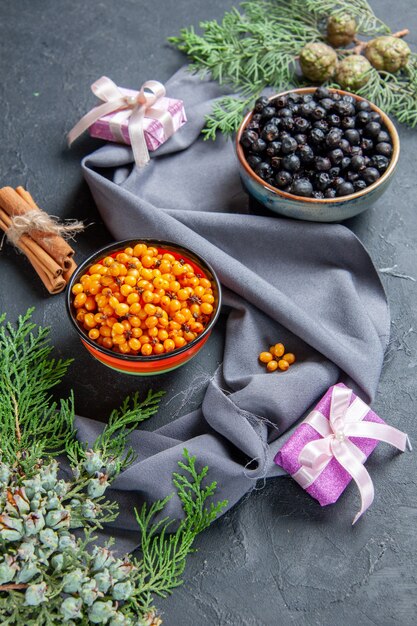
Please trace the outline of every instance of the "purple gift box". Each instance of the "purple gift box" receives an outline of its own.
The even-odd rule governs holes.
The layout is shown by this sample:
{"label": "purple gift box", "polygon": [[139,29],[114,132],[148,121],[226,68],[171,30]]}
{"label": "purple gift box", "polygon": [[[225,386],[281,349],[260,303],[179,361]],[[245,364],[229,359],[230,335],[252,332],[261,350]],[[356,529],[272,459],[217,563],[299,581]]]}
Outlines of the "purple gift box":
{"label": "purple gift box", "polygon": [[[340,464],[333,456],[310,485],[303,488],[323,506],[336,502],[353,478]],[[302,465],[298,458],[306,445],[313,441],[323,439],[316,429],[308,423],[303,422],[297,428],[275,457],[274,461],[291,475],[300,484],[304,487],[305,479],[301,481]],[[349,437],[350,442],[356,446],[363,454],[363,462],[367,459],[378,444],[378,440],[362,437]],[[337,387],[349,389],[340,382],[338,385],[330,387],[323,397],[319,401],[314,410],[320,413],[329,420],[331,407],[333,388]],[[355,394],[351,391],[350,406],[354,402],[359,402],[368,409],[363,418],[363,422],[372,422],[378,424],[386,424],[381,418],[358,398]]]}
{"label": "purple gift box", "polygon": [[[183,101],[166,97],[163,97],[158,99],[149,111],[149,115],[155,110],[168,112],[172,120],[172,132],[167,131],[163,124],[160,120],[145,116],[143,127],[146,143],[149,150],[154,151],[161,145],[176,131],[187,122]],[[132,112],[130,109],[123,109],[103,116],[89,127],[89,132],[92,137],[100,138],[108,141],[119,142],[123,142],[130,145],[130,141],[128,129],[129,119]],[[119,87],[119,91],[126,96],[138,96],[138,91],[123,88]]]}

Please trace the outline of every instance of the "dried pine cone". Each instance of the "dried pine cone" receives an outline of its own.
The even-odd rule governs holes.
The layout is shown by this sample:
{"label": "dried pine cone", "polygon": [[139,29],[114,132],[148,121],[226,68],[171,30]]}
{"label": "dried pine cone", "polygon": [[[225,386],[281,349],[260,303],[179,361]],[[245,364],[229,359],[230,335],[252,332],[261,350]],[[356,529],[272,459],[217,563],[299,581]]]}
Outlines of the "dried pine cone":
{"label": "dried pine cone", "polygon": [[367,59],[361,55],[350,55],[341,61],[338,66],[336,74],[336,82],[344,89],[350,91],[354,90],[355,91],[361,88],[369,79],[367,72],[371,69],[371,65]]}
{"label": "dried pine cone", "polygon": [[384,71],[394,73],[401,69],[407,64],[411,51],[407,43],[403,40],[393,36],[390,35],[378,37],[368,43],[365,51],[365,55],[372,65],[379,71]]}
{"label": "dried pine cone", "polygon": [[335,73],[337,65],[337,55],[333,48],[322,42],[315,42],[304,45],[300,53],[299,62],[304,76],[314,82],[321,83],[331,78]]}
{"label": "dried pine cone", "polygon": [[339,15],[333,15],[328,18],[327,27],[327,39],[330,44],[335,47],[342,47],[348,45],[353,41],[356,31],[357,26],[354,18],[347,14],[343,14]]}

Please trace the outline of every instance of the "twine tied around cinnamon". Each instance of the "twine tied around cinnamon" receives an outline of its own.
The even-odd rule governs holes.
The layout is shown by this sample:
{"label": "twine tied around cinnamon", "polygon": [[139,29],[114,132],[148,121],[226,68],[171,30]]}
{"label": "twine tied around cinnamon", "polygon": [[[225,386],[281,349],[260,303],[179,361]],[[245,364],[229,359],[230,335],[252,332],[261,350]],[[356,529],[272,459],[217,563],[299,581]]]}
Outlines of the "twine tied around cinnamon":
{"label": "twine tied around cinnamon", "polygon": [[11,218],[11,224],[5,234],[9,241],[16,247],[18,242],[24,234],[29,234],[34,230],[59,236],[66,240],[73,239],[76,234],[84,231],[84,224],[77,220],[68,220],[64,223],[60,223],[58,218],[47,214],[36,209],[32,209],[23,215],[16,215]]}

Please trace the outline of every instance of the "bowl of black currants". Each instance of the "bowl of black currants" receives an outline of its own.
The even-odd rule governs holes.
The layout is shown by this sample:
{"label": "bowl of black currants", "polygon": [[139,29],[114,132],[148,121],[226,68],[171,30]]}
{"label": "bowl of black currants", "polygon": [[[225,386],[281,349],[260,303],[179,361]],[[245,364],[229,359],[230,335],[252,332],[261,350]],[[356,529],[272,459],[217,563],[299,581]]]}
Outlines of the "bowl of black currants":
{"label": "bowl of black currants", "polygon": [[295,89],[268,98],[263,96],[256,101],[254,109],[246,115],[237,133],[236,146],[241,179],[248,192],[259,202],[278,214],[298,219],[325,222],[338,222],[357,215],[375,204],[390,183],[398,161],[400,151],[398,134],[393,123],[385,113],[375,105],[362,97],[337,89],[321,87]]}

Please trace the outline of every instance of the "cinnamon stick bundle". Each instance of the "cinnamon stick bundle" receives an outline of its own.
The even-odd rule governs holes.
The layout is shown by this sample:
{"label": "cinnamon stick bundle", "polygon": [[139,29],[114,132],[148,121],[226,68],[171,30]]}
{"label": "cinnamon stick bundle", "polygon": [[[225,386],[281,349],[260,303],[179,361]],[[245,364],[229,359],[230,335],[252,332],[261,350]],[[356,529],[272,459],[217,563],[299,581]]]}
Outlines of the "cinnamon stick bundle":
{"label": "cinnamon stick bundle", "polygon": [[79,232],[84,228],[79,222],[68,226],[59,224],[53,220],[37,206],[29,192],[22,187],[15,189],[6,186],[0,190],[0,228],[4,231],[11,242],[25,254],[49,292],[55,295],[63,290],[77,266],[73,258],[74,251],[61,234]]}

